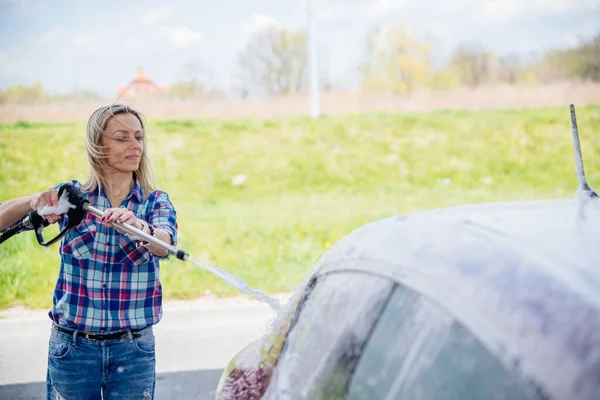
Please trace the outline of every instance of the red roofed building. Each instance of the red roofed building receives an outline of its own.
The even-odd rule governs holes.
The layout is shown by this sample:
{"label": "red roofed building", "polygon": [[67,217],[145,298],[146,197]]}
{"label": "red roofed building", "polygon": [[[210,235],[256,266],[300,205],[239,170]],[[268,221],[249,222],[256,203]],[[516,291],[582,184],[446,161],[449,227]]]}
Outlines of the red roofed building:
{"label": "red roofed building", "polygon": [[153,83],[148,76],[146,76],[142,68],[140,67],[135,78],[129,85],[117,88],[117,101],[130,101],[159,98],[166,93],[167,87]]}

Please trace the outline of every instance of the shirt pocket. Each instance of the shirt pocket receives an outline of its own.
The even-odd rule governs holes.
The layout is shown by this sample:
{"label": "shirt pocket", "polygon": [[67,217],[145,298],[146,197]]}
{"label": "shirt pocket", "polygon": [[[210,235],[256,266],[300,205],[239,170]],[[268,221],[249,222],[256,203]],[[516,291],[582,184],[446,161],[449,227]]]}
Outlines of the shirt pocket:
{"label": "shirt pocket", "polygon": [[94,243],[96,236],[96,224],[92,221],[84,221],[84,222],[70,230],[66,236],[65,244],[63,247],[63,253],[71,254],[74,258],[82,260],[91,260],[94,247]]}
{"label": "shirt pocket", "polygon": [[137,247],[136,242],[130,238],[126,235],[122,235],[119,240],[119,243],[121,248],[120,257],[118,258],[122,264],[129,264],[138,265],[146,263],[152,260],[152,256],[149,250],[143,246]]}

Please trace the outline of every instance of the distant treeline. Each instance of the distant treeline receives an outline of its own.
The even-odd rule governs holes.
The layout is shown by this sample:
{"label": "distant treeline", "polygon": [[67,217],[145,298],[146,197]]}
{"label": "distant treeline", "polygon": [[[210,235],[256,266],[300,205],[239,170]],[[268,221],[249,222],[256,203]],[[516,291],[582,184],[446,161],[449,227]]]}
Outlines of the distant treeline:
{"label": "distant treeline", "polygon": [[0,90],[0,104],[19,104],[71,102],[81,100],[97,100],[103,98],[89,90],[74,91],[66,94],[52,94],[47,91],[42,82],[38,81],[29,86],[21,84],[10,86],[4,90]]}
{"label": "distant treeline", "polygon": [[434,48],[427,41],[420,41],[408,35],[402,27],[395,26],[384,29],[373,29],[366,38],[368,56],[360,68],[362,73],[362,86],[364,90],[406,94],[420,88],[441,89],[450,89],[460,87],[475,87],[489,84],[504,83],[510,84],[531,83],[548,83],[560,81],[585,81],[600,82],[600,35],[587,39],[582,39],[578,45],[571,48],[549,50],[539,56],[530,56],[518,54],[499,56],[480,46],[459,45],[443,65],[435,67],[433,62]]}

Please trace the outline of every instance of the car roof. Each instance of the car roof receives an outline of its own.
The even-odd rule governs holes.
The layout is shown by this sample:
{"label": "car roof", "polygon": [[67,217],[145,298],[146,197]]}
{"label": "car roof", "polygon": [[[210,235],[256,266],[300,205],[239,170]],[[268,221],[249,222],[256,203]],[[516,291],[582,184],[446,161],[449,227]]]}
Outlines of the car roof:
{"label": "car roof", "polygon": [[319,261],[315,267],[316,275],[344,272],[356,272],[380,275],[416,290],[461,321],[496,355],[544,388],[553,397],[575,399],[590,399],[600,391],[600,201],[590,201],[581,216],[581,204],[577,199],[491,203],[417,212],[387,218],[368,224],[352,232],[335,244]]}

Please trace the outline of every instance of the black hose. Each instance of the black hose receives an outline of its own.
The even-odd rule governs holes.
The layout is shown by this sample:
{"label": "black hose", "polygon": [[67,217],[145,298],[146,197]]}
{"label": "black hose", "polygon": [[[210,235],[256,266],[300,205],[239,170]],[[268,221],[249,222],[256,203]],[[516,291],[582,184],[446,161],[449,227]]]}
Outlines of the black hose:
{"label": "black hose", "polygon": [[37,229],[40,227],[45,227],[50,224],[48,220],[41,216],[35,211],[31,211],[12,226],[8,228],[0,233],[0,244],[7,240],[11,237],[26,230],[30,228]]}
{"label": "black hose", "polygon": [[2,243],[14,235],[19,233],[28,227],[25,221],[26,220],[28,216],[24,216],[18,223],[16,223],[10,227],[0,233],[0,243]]}

